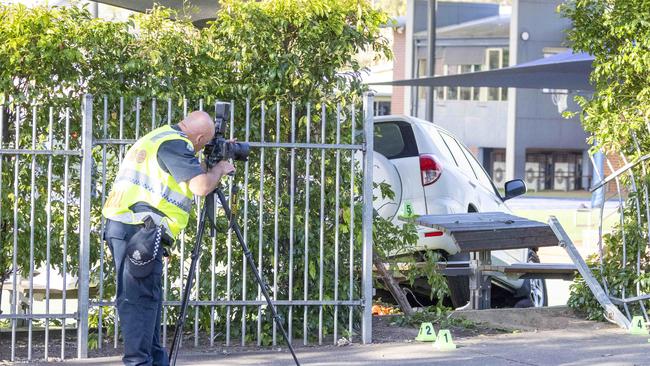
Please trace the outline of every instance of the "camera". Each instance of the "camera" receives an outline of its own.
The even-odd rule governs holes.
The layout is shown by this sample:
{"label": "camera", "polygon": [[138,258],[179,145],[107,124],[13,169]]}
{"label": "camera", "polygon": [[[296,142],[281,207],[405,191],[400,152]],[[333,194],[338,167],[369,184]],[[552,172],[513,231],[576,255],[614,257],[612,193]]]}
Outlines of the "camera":
{"label": "camera", "polygon": [[209,169],[220,161],[230,159],[238,161],[246,161],[250,152],[250,145],[246,143],[228,141],[224,136],[226,132],[227,120],[230,114],[230,103],[224,102],[217,102],[215,105],[215,134],[212,140],[204,147],[204,154],[206,165]]}

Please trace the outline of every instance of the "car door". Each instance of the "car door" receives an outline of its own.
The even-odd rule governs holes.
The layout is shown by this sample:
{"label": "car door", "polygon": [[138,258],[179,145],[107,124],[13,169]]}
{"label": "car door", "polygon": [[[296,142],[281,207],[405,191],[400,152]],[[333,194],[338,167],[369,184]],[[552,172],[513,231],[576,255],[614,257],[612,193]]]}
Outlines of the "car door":
{"label": "car door", "polygon": [[508,211],[501,197],[488,174],[485,171],[482,166],[471,152],[466,147],[459,143],[477,178],[476,183],[475,181],[478,199],[480,203],[479,209],[484,212],[495,211]]}
{"label": "car door", "polygon": [[[492,181],[478,161],[470,151],[466,147],[459,143],[477,178],[476,185],[476,192],[480,203],[479,212],[505,212],[510,213],[510,211],[504,203]],[[527,258],[527,250],[523,249],[513,249],[511,250],[497,251],[493,252],[493,260],[500,264],[509,264],[521,262],[526,262]]]}
{"label": "car door", "polygon": [[476,175],[463,151],[462,147],[453,136],[444,131],[438,130],[439,134],[450,152],[458,168],[462,175],[459,179],[458,185],[463,186],[462,201],[468,211],[473,210],[469,207],[474,207],[479,209],[480,203],[480,197],[477,193],[477,179]]}

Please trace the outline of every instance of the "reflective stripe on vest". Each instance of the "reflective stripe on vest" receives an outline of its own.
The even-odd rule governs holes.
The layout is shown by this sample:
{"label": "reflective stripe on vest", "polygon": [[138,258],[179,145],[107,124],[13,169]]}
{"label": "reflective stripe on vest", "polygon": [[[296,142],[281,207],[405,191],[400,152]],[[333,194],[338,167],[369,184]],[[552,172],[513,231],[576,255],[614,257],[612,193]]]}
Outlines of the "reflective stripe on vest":
{"label": "reflective stripe on vest", "polygon": [[128,169],[121,172],[114,183],[125,181],[141,187],[152,193],[160,196],[168,202],[180,208],[189,214],[191,209],[192,199],[189,198],[179,193],[172,191],[170,188],[163,185],[149,177],[146,173],[130,169]]}
{"label": "reflective stripe on vest", "polygon": [[172,131],[165,130],[151,137],[151,142],[156,142],[164,137],[171,135],[179,135],[183,137],[187,138],[186,134],[180,131],[177,131],[172,129]]}

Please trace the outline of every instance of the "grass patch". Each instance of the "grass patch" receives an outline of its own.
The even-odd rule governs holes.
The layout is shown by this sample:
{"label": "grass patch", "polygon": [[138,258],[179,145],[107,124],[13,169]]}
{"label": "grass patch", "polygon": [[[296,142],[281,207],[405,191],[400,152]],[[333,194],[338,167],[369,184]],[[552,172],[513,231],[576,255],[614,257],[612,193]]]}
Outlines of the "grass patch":
{"label": "grass patch", "polygon": [[[550,216],[555,216],[558,220],[569,236],[575,242],[582,242],[583,238],[583,230],[597,230],[599,221],[599,210],[594,210],[590,213],[580,212],[577,215],[577,223],[576,220],[576,209],[561,209],[543,210],[527,209],[525,210],[513,210],[515,215],[541,222],[547,223]],[[606,211],[603,228],[605,232],[611,231],[614,226],[618,223],[619,217],[616,213],[608,215]],[[591,215],[591,226],[587,226],[588,220],[588,215]]]}
{"label": "grass patch", "polygon": [[[533,197],[556,198],[565,198],[586,199],[590,199],[592,195],[591,192],[583,190],[573,191],[551,191],[553,190],[536,191],[528,190],[523,197]],[[499,193],[503,196],[505,195],[505,190],[502,188],[498,189]]]}
{"label": "grass patch", "polygon": [[537,197],[558,198],[571,198],[590,199],[592,195],[590,191],[584,191],[528,191],[525,196],[528,197]]}

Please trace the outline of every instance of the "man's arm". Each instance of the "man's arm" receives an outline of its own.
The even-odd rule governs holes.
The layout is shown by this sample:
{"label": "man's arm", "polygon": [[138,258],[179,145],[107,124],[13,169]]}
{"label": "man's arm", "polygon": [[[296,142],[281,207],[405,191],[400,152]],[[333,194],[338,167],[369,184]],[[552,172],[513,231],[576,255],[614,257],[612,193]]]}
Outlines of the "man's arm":
{"label": "man's arm", "polygon": [[159,149],[157,156],[159,164],[163,170],[173,176],[177,182],[187,182],[192,193],[200,196],[204,196],[210,193],[215,189],[222,177],[234,171],[234,167],[229,162],[225,161],[220,162],[207,172],[194,154],[194,150],[192,145],[181,140],[170,140],[162,144]]}
{"label": "man's arm", "polygon": [[205,196],[213,191],[217,186],[222,178],[226,175],[235,170],[233,165],[226,161],[221,161],[207,172],[196,176],[189,180],[189,187],[193,194],[200,196]]}

